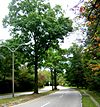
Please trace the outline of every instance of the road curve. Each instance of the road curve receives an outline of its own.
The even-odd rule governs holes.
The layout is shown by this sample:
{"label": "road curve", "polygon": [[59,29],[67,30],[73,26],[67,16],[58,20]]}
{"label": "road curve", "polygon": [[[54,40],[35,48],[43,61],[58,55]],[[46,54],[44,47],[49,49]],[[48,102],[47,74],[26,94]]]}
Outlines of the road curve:
{"label": "road curve", "polygon": [[75,90],[70,88],[66,88],[60,87],[61,90],[49,95],[42,97],[38,98],[34,100],[29,101],[25,103],[19,104],[12,107],[82,107],[81,100],[81,96],[79,92]]}

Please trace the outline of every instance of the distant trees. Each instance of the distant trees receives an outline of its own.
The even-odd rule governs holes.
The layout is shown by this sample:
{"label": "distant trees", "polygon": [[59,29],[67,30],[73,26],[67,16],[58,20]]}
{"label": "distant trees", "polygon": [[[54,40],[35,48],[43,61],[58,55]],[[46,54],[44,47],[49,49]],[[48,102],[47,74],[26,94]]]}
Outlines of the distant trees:
{"label": "distant trees", "polygon": [[84,87],[85,83],[84,74],[83,61],[82,63],[83,57],[82,58],[83,52],[83,47],[81,46],[76,45],[78,44],[72,44],[74,45],[69,48],[67,53],[68,61],[67,63],[68,65],[66,69],[66,80],[67,80],[69,85],[80,87]]}
{"label": "distant trees", "polygon": [[51,82],[51,75],[50,71],[44,70],[39,70],[38,75],[38,79],[39,87],[43,87],[46,86],[44,85],[49,86]]}
{"label": "distant trees", "polygon": [[[62,49],[58,48],[58,49],[49,48],[49,50],[48,50],[44,59],[43,65],[45,66],[43,67],[49,68],[51,72],[51,78],[52,90],[56,90],[57,88],[57,84],[59,84],[58,81],[58,75],[59,77],[59,81],[61,85],[61,79],[60,81],[61,77],[60,77],[62,73],[63,75],[63,70],[65,69],[64,64],[65,66],[66,59],[64,55],[66,55],[66,49]],[[63,82],[62,83],[63,85]]]}

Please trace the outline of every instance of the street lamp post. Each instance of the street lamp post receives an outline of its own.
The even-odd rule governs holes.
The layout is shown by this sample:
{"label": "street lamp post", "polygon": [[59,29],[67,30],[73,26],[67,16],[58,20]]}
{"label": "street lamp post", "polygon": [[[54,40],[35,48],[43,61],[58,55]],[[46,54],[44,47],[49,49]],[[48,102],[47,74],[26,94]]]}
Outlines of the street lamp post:
{"label": "street lamp post", "polygon": [[12,52],[12,97],[14,97],[14,52]]}
{"label": "street lamp post", "polygon": [[4,45],[0,45],[0,47],[6,47],[12,54],[12,97],[14,97],[14,54],[19,47],[24,45],[28,45],[30,43],[26,43],[24,44],[20,44],[17,48],[13,49],[9,48],[9,47]]}

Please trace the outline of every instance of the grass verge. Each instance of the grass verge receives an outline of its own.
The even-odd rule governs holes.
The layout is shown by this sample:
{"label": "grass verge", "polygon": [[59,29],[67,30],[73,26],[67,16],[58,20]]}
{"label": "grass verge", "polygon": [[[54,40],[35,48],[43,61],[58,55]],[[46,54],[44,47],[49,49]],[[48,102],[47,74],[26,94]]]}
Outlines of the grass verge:
{"label": "grass verge", "polygon": [[42,96],[44,96],[52,93],[56,91],[49,91],[47,92],[37,94],[25,95],[20,96],[13,98],[1,99],[0,102],[0,107],[7,106],[11,106],[21,103],[31,100],[38,98]]}
{"label": "grass verge", "polygon": [[86,92],[90,94],[92,97],[93,95],[93,97],[100,105],[100,93],[95,91],[90,91],[86,90]]}
{"label": "grass verge", "polygon": [[82,107],[97,107],[93,101],[91,100],[89,96],[84,93],[84,90],[80,89],[79,90],[82,96]]}

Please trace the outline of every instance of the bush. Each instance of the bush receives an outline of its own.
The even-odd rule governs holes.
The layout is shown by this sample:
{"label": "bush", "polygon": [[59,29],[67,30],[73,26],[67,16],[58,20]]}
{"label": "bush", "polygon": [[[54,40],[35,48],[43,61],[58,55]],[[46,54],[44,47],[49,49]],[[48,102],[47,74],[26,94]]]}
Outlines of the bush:
{"label": "bush", "polygon": [[1,81],[0,82],[0,94],[7,93],[13,92],[12,91],[12,80],[3,80]]}

